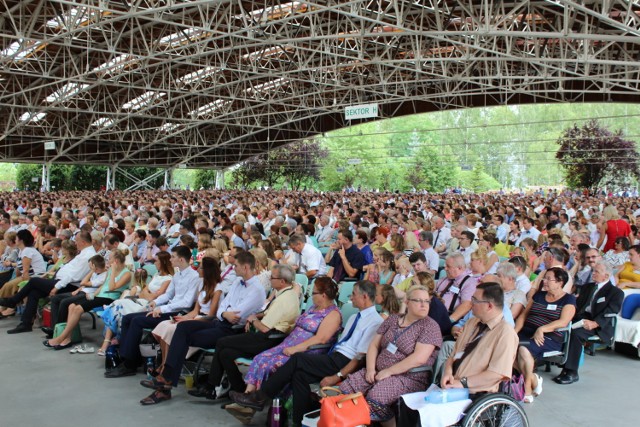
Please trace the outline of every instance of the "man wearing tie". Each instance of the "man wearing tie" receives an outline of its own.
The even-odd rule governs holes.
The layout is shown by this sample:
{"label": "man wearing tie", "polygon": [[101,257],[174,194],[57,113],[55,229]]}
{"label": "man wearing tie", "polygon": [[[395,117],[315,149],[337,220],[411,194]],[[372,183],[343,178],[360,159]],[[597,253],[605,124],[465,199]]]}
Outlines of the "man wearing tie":
{"label": "man wearing tie", "polygon": [[447,245],[452,236],[451,235],[451,230],[445,226],[445,220],[441,217],[435,216],[432,221],[434,229],[434,236],[433,247],[438,253],[442,253],[446,251]]}
{"label": "man wearing tie", "polygon": [[624,297],[624,292],[612,284],[609,279],[612,273],[612,268],[603,262],[597,262],[593,268],[592,273],[593,282],[582,286],[576,302],[576,313],[573,319],[574,325],[582,323],[582,327],[574,326],[571,332],[567,361],[561,373],[553,379],[556,383],[565,385],[579,381],[578,370],[579,362],[583,345],[591,337],[596,335],[605,343],[610,342],[614,332],[613,325],[609,316],[615,315],[620,311]]}
{"label": "man wearing tie", "polygon": [[337,344],[326,354],[296,353],[262,385],[260,390],[252,393],[243,393],[231,392],[230,397],[236,404],[262,411],[266,403],[280,393],[287,385],[291,384],[293,391],[293,425],[300,425],[304,414],[310,410],[312,405],[309,385],[320,381],[320,386],[331,386],[336,384],[351,373],[359,369],[363,364],[369,344],[383,320],[377,312],[374,303],[376,291],[376,285],[369,281],[362,281],[355,283],[351,300],[353,305],[360,310],[357,314],[352,315],[345,327],[344,331]]}

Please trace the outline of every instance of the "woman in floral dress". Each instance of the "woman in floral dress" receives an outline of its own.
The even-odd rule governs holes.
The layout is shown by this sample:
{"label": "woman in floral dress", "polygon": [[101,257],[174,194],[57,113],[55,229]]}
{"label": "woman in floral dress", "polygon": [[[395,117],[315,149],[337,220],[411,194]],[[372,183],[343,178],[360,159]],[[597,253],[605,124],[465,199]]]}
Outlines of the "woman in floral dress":
{"label": "woman in floral dress", "polygon": [[[286,363],[293,354],[307,351],[309,347],[319,344],[334,344],[341,328],[342,318],[340,311],[334,302],[338,292],[338,285],[330,277],[319,277],[315,282],[312,294],[313,306],[298,318],[293,330],[281,344],[261,353],[254,358],[245,377],[247,385],[246,392],[251,392],[259,389],[262,382],[267,379],[270,374]],[[325,350],[311,350],[317,353]]]}

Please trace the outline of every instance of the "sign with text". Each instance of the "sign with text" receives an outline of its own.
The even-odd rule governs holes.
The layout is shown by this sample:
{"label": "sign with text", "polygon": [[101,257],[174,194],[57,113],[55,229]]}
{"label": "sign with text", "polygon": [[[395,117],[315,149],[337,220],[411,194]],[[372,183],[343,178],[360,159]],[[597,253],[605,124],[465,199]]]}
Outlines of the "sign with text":
{"label": "sign with text", "polygon": [[45,150],[55,150],[56,146],[55,141],[48,141],[44,143],[44,146]]}
{"label": "sign with text", "polygon": [[378,104],[364,104],[361,105],[345,107],[345,120],[349,120],[365,118],[378,117],[379,107],[378,109]]}

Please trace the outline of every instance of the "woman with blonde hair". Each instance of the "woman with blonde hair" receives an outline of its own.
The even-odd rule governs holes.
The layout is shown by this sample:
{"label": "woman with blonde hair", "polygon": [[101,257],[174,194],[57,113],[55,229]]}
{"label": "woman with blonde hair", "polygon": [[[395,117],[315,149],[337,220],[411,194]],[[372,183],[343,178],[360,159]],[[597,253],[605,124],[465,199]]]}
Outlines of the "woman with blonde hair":
{"label": "woman with blonde hair", "polygon": [[602,220],[598,229],[600,236],[596,247],[601,247],[606,236],[606,242],[604,245],[603,252],[606,253],[610,250],[614,249],[615,245],[616,239],[620,237],[627,237],[631,242],[633,239],[633,235],[630,226],[627,221],[620,219],[617,209],[614,205],[609,205],[604,208],[602,214],[603,220]]}
{"label": "woman with blonde hair", "polygon": [[253,248],[248,251],[255,256],[256,262],[256,274],[261,283],[265,289],[267,295],[271,291],[271,279],[270,262],[266,252],[262,249],[258,248]]}

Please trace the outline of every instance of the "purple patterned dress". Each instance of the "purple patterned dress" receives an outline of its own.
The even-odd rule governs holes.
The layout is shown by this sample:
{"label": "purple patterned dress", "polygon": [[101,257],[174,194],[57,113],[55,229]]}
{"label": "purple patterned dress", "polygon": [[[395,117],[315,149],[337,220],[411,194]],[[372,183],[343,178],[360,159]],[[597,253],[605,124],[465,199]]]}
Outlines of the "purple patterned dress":
{"label": "purple patterned dress", "polygon": [[[322,310],[317,310],[316,306],[313,306],[298,318],[293,330],[282,343],[257,355],[252,362],[245,377],[245,383],[254,385],[259,389],[262,382],[266,380],[271,373],[275,371],[289,360],[289,356],[283,354],[283,349],[300,344],[315,335],[325,317],[334,311],[340,312],[336,305],[332,305]],[[339,330],[330,341],[331,345],[335,343],[339,334]],[[327,350],[313,350],[309,353],[318,352],[322,352]]]}
{"label": "purple patterned dress", "polygon": [[[442,338],[439,326],[434,320],[429,317],[417,321],[409,327],[403,328],[399,326],[401,318],[395,314],[388,317],[380,326],[376,333],[382,335],[380,345],[380,351],[376,360],[376,371],[378,372],[400,362],[413,353],[417,343],[429,344],[435,347],[427,362],[428,366],[433,366],[442,343]],[[428,372],[405,373],[391,376],[371,384],[366,381],[366,367],[348,376],[348,378],[338,386],[345,395],[361,391],[368,402],[372,421],[387,421],[394,416],[392,408],[400,395],[425,390],[429,383],[430,376]],[[397,349],[393,354],[389,350],[389,343],[395,342]]]}

